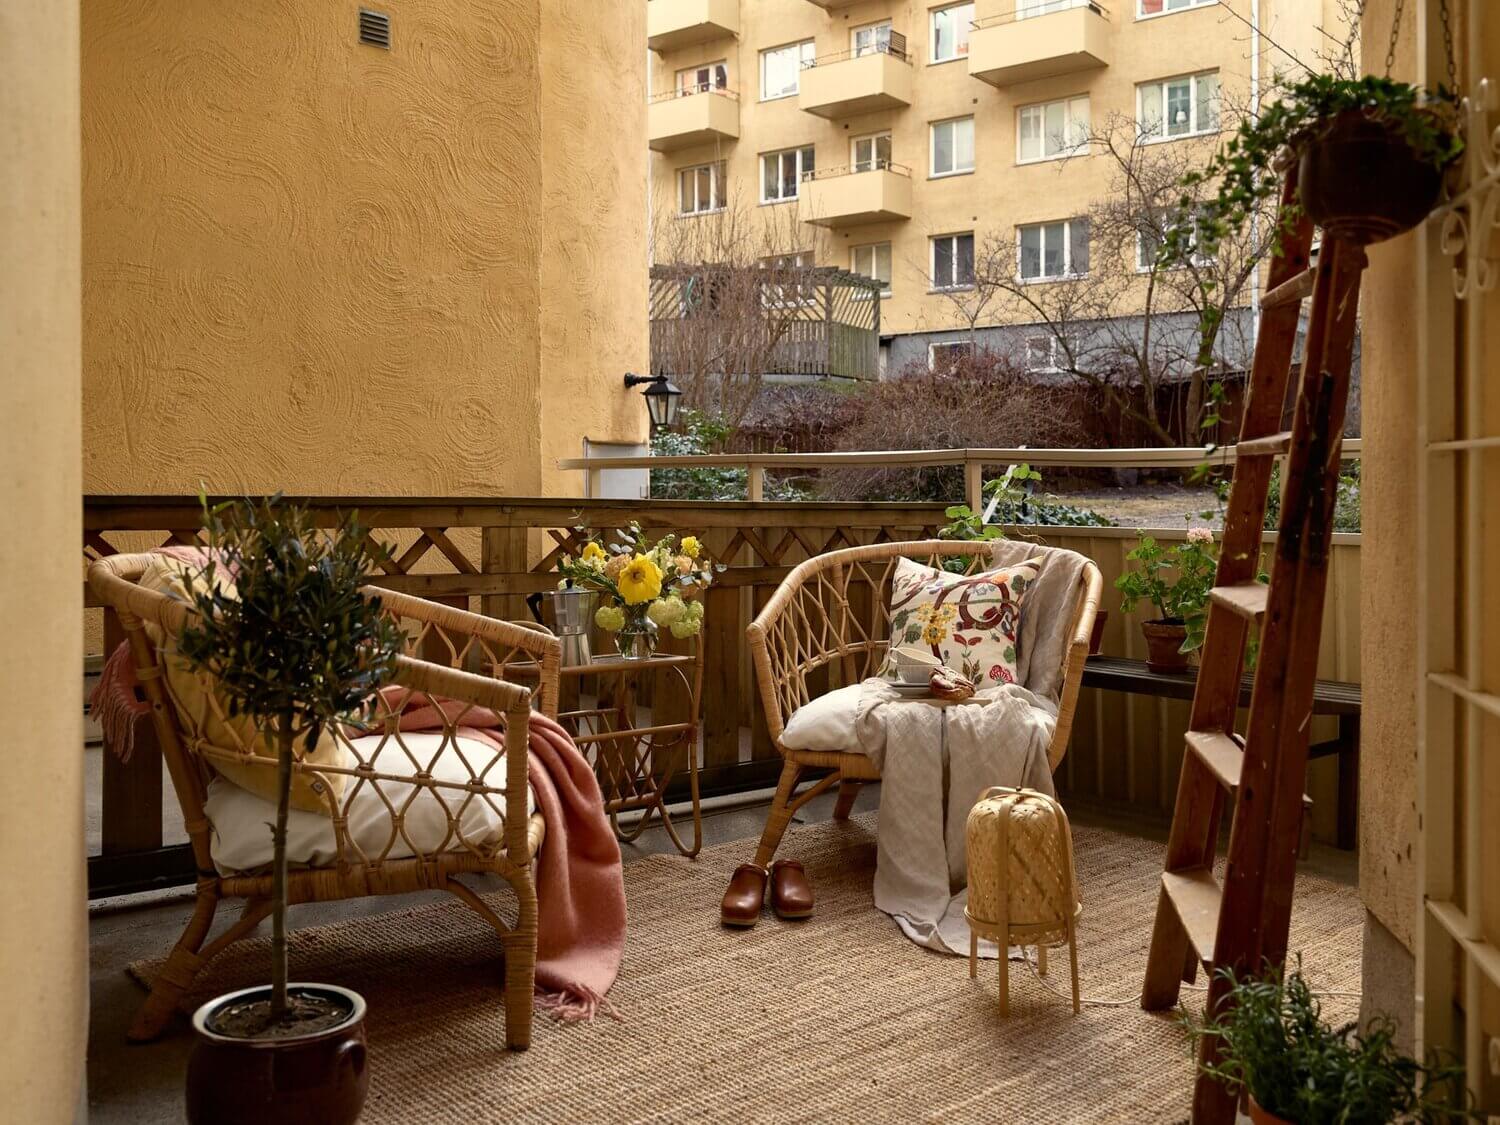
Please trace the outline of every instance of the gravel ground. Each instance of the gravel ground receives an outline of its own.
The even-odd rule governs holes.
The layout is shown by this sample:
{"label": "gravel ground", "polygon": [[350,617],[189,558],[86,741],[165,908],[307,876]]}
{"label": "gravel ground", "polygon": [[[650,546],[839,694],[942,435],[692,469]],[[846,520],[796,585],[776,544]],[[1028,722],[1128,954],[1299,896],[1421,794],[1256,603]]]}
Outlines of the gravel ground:
{"label": "gravel ground", "polygon": [[[1049,493],[1046,498],[1096,510],[1117,525],[1130,527],[1176,528],[1186,526],[1222,527],[1217,499],[1212,489],[1157,482],[1152,484],[1123,487],[1096,486],[1058,494]],[[1212,519],[1204,519],[1201,515],[1205,510],[1215,512]]]}

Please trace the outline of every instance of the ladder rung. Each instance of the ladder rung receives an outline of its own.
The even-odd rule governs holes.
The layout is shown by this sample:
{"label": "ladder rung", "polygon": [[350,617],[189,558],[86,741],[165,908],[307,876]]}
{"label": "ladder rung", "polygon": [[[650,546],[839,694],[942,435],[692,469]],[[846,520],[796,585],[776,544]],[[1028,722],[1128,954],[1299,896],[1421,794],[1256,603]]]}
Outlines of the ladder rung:
{"label": "ladder rung", "polygon": [[1210,591],[1210,601],[1244,618],[1258,622],[1263,616],[1267,607],[1269,587],[1259,582],[1247,582],[1234,585],[1213,587]]}
{"label": "ladder rung", "polygon": [[1243,752],[1239,744],[1228,734],[1217,731],[1188,731],[1186,735],[1187,747],[1215,776],[1222,785],[1231,792],[1237,791],[1243,762]]}
{"label": "ladder rung", "polygon": [[1162,874],[1162,886],[1178,917],[1201,963],[1208,969],[1212,969],[1222,894],[1221,890],[1211,871],[1205,868],[1192,868],[1175,872],[1167,871]]}
{"label": "ladder rung", "polygon": [[1315,276],[1315,267],[1309,267],[1281,284],[1269,290],[1262,296],[1261,303],[1262,310],[1299,302],[1311,295]]}
{"label": "ladder rung", "polygon": [[1235,446],[1236,459],[1253,456],[1278,456],[1286,453],[1290,447],[1292,436],[1290,430],[1253,439],[1240,440]]}

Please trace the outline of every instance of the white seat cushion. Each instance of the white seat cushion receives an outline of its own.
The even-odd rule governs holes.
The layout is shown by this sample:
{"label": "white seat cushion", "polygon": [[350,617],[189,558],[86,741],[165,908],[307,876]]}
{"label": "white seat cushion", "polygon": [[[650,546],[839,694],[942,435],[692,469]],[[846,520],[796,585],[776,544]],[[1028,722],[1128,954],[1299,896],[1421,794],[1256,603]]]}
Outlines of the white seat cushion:
{"label": "white seat cushion", "polygon": [[[460,789],[439,790],[390,781],[380,781],[380,793],[373,782],[350,778],[346,812],[351,844],[369,860],[406,858],[438,852],[449,833],[450,811],[459,821],[446,845],[449,851],[485,850],[502,842],[504,828],[504,798],[497,794],[472,796]],[[273,864],[273,849],[269,826],[274,820],[276,805],[222,777],[215,777],[209,785],[204,808],[212,825],[211,854],[220,874],[259,871]],[[496,751],[490,743],[459,737],[443,748],[443,734],[402,732],[401,737],[416,759],[426,765],[435,779],[463,784],[488,765]],[[288,818],[288,859],[291,864],[317,867],[333,865],[338,858],[335,830],[328,815],[292,808]],[[381,745],[382,735],[351,739],[351,746],[378,771],[410,775],[415,767],[392,737]],[[504,760],[491,767],[485,776],[491,785],[504,780]],[[401,811],[404,805],[403,831],[394,833],[391,808]],[[527,814],[535,812],[535,795],[528,784]]]}
{"label": "white seat cushion", "polygon": [[856,736],[856,720],[862,685],[855,684],[831,691],[810,701],[791,714],[782,733],[781,744],[789,749],[846,753],[863,753]]}

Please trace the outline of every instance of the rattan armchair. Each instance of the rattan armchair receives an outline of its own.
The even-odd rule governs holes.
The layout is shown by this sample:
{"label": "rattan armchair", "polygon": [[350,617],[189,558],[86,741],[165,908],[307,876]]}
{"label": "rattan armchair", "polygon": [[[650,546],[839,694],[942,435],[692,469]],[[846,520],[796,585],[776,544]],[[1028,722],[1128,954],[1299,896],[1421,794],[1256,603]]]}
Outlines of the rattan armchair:
{"label": "rattan armchair", "polygon": [[[873,762],[865,754],[790,749],[781,739],[790,714],[826,689],[856,683],[876,673],[884,662],[889,636],[889,590],[898,559],[905,557],[935,568],[946,558],[967,558],[970,574],[991,566],[989,553],[982,545],[945,539],[883,543],[835,550],[804,561],[790,572],[746,631],[767,728],[784,762],[773,803],[753,862],[768,866],[793,815],[803,804],[836,785],[840,788],[834,817],[846,819],[862,784],[881,777]],[[1068,630],[1061,671],[1057,721],[1047,754],[1054,772],[1067,747],[1095,616],[1102,594],[1102,574],[1091,561],[1083,566],[1071,619],[1057,623]],[[799,793],[796,788],[808,770],[830,771]]]}
{"label": "rattan armchair", "polygon": [[[442,747],[456,747],[457,728],[479,707],[506,716],[504,748],[477,755],[470,739],[457,756],[468,767],[465,781],[439,780],[430,774],[432,753],[415,753],[397,726],[405,692],[380,703],[373,721],[378,740],[335,731],[344,751],[343,765],[314,767],[299,761],[293,769],[319,778],[337,845],[337,861],[326,866],[293,868],[287,880],[290,905],[433,889],[450,892],[467,904],[495,930],[503,948],[506,1039],[511,1048],[524,1049],[530,1042],[537,941],[537,902],[532,863],[543,840],[542,816],[528,813],[528,723],[533,704],[555,711],[561,643],[549,634],[398,593],[373,590],[404,627],[410,655],[400,657],[394,682],[399,688],[459,702],[461,708],[442,708]],[[93,592],[119,615],[181,809],[198,873],[195,910],[127,1034],[134,1041],[152,1040],[165,1029],[199,970],[227,946],[250,933],[272,910],[270,872],[220,873],[214,865],[206,801],[216,762],[275,769],[275,758],[258,756],[247,746],[214,745],[205,738],[206,727],[175,706],[162,652],[151,637],[176,637],[192,610],[182,602],[138,585],[152,555],[115,555],[92,563],[87,577]],[[384,848],[355,843],[347,817],[356,792],[371,786],[389,809],[390,829]],[[415,799],[442,798],[448,830],[440,845],[423,847],[402,824]],[[510,884],[518,901],[517,920],[509,926],[458,876],[496,874]],[[503,667],[521,660],[540,665],[540,685],[533,690],[467,669]],[[500,839],[467,837],[464,813],[477,800],[504,821]],[[224,898],[244,901],[239,919],[205,945],[219,904]]]}

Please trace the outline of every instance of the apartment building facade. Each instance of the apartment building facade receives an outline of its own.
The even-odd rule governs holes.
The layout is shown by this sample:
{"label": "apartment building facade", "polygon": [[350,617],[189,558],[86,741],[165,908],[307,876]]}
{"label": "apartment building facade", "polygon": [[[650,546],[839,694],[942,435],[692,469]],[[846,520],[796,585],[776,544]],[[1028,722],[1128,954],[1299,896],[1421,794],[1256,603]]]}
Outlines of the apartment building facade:
{"label": "apartment building facade", "polygon": [[[1250,106],[1274,73],[1317,61],[1339,38],[1336,0],[1006,0],[647,0],[652,94],[648,112],[655,231],[737,210],[772,259],[846,269],[882,280],[882,358],[888,373],[918,359],[935,364],[973,339],[1016,355],[1037,371],[1053,369],[1057,342],[1009,304],[974,316],[962,306],[977,250],[998,239],[1013,244],[1017,277],[1042,285],[1064,285],[1094,269],[1137,270],[1132,254],[1092,255],[1086,215],[1117,181],[1119,162],[1083,141],[1106,124],[1134,120],[1152,143],[1198,146],[1206,157],[1230,118],[1224,106]],[[1237,315],[1248,323],[1251,293]]]}

